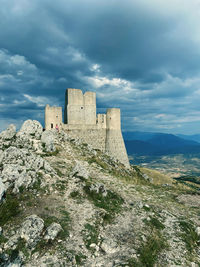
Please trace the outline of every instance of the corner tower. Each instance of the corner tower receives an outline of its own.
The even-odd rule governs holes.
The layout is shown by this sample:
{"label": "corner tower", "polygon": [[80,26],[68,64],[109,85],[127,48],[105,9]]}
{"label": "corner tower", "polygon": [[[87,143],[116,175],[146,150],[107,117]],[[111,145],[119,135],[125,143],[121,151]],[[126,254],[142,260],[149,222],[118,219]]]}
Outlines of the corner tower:
{"label": "corner tower", "polygon": [[112,108],[107,110],[106,117],[106,141],[105,148],[108,153],[112,156],[116,158],[121,162],[127,167],[130,167],[130,165],[127,154],[126,149],[121,131],[121,122],[120,109],[116,108]]}

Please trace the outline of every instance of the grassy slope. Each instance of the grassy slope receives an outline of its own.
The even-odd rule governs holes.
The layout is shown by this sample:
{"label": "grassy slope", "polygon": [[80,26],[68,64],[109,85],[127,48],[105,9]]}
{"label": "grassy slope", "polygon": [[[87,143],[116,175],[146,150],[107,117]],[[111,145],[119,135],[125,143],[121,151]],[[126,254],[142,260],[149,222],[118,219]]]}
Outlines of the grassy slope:
{"label": "grassy slope", "polygon": [[[73,141],[61,144],[58,148],[60,153],[46,158],[58,173],[54,177],[40,176],[45,182],[45,187],[37,186],[30,192],[23,191],[15,199],[20,213],[13,212],[4,224],[4,238],[9,238],[10,230],[17,228],[27,215],[36,214],[45,219],[45,228],[52,222],[59,222],[63,228],[62,232],[53,244],[39,243],[33,252],[28,252],[27,260],[35,266],[41,263],[41,257],[48,252],[56,254],[60,260],[72,257],[79,266],[91,266],[96,262],[103,262],[106,267],[114,260],[128,266],[155,266],[156,261],[159,266],[175,265],[188,266],[191,261],[199,263],[198,238],[195,232],[195,225],[200,224],[199,219],[200,211],[195,207],[188,207],[186,202],[181,203],[176,200],[181,195],[192,195],[196,191],[185,186],[172,184],[172,180],[159,172],[143,168],[134,167],[130,172],[124,169],[122,165],[112,161],[109,157],[98,151],[96,155],[92,154],[85,144],[77,146]],[[90,174],[88,180],[69,176],[77,160],[83,164]],[[106,197],[89,190],[90,186],[102,183],[108,192]],[[109,248],[113,250],[113,254],[107,251],[103,252],[107,238],[110,242]],[[143,173],[154,179],[153,183],[149,183],[142,177]],[[35,252],[39,252],[42,256],[34,259]],[[172,185],[168,188],[161,186],[164,184]],[[12,207],[4,205],[6,210]],[[101,249],[96,248],[92,243]]]}

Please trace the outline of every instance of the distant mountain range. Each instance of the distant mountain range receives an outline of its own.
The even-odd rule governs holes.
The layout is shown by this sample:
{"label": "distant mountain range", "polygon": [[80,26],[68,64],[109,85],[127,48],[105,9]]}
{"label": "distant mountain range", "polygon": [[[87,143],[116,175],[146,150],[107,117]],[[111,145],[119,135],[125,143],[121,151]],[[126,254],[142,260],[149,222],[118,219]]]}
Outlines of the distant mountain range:
{"label": "distant mountain range", "polygon": [[123,134],[128,154],[131,155],[157,155],[180,154],[193,154],[200,153],[200,135],[193,135],[189,136],[185,135],[177,135],[160,133],[140,132],[124,132]]}

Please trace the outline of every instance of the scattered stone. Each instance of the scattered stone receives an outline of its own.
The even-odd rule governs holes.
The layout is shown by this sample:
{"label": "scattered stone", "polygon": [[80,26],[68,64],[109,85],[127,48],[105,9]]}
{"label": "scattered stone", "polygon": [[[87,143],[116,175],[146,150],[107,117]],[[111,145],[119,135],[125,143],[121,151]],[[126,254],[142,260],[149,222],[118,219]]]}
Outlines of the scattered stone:
{"label": "scattered stone", "polygon": [[32,215],[28,217],[27,217],[25,221],[23,222],[21,227],[19,231],[20,237],[24,239],[29,247],[34,247],[40,239],[40,236],[43,230],[44,226],[44,222],[41,218],[36,215]]}
{"label": "scattered stone", "polygon": [[117,252],[118,249],[117,244],[116,242],[110,239],[104,239],[101,245],[101,248],[105,253],[110,254]]}
{"label": "scattered stone", "polygon": [[47,240],[54,240],[57,236],[58,234],[62,229],[61,225],[57,223],[53,223],[47,228],[46,233],[44,239]]}
{"label": "scattered stone", "polygon": [[16,249],[18,241],[19,241],[20,236],[18,234],[14,234],[16,235],[11,236],[8,241],[4,244],[4,249],[7,250],[7,249],[12,250]]}

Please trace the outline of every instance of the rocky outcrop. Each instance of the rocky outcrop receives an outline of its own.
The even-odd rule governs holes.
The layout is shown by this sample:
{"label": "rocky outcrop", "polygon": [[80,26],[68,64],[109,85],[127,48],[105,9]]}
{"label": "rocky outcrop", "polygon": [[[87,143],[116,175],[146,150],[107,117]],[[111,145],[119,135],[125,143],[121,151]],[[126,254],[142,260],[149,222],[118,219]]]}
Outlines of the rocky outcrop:
{"label": "rocky outcrop", "polygon": [[24,221],[19,231],[19,233],[20,237],[26,241],[28,247],[34,247],[40,239],[40,237],[44,227],[44,222],[41,218],[36,215],[31,215]]}
{"label": "rocky outcrop", "polygon": [[71,175],[77,177],[77,178],[88,179],[89,175],[89,173],[86,167],[87,166],[83,166],[85,165],[79,161],[76,161],[76,164],[73,169],[71,173]]}
{"label": "rocky outcrop", "polygon": [[12,124],[6,129],[6,130],[0,133],[0,138],[4,139],[5,140],[9,140],[13,138],[16,134],[16,126]]}
{"label": "rocky outcrop", "polygon": [[17,134],[17,137],[19,137],[23,139],[27,139],[29,137],[34,137],[36,139],[40,139],[43,131],[43,127],[42,126],[38,121],[34,120],[28,120],[24,122],[20,130]]}
{"label": "rocky outcrop", "polygon": [[53,131],[48,130],[43,132],[41,137],[41,141],[45,150],[45,151],[50,152],[56,151],[55,142],[56,142],[57,132],[52,130]]}
{"label": "rocky outcrop", "polygon": [[49,172],[54,173],[54,170],[50,166],[48,162],[38,155],[28,151],[27,149],[20,149],[16,147],[11,146],[3,152],[0,156],[0,165],[1,163],[0,177],[3,183],[6,190],[9,188],[13,188],[13,192],[18,192],[20,187],[22,186],[26,188],[30,186],[36,181],[38,176],[37,173],[40,171],[47,173]]}

